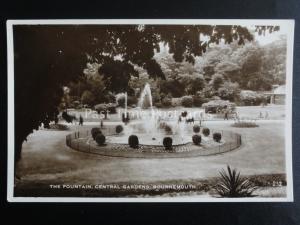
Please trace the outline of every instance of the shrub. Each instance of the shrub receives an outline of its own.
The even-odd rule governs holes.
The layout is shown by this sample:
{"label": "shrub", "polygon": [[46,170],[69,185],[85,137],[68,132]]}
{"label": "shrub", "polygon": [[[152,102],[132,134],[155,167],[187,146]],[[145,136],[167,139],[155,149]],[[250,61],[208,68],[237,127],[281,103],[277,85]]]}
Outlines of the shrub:
{"label": "shrub", "polygon": [[101,133],[97,133],[96,138],[95,136],[95,141],[96,141],[98,145],[103,145],[104,144],[106,139],[104,135]]}
{"label": "shrub", "polygon": [[180,106],[181,106],[182,102],[180,101],[183,99],[179,98],[172,98],[172,105],[173,107]]}
{"label": "shrub", "polygon": [[50,127],[50,129],[59,130],[69,130],[69,127],[67,125],[61,124],[51,124]]}
{"label": "shrub", "polygon": [[162,107],[170,107],[172,104],[172,99],[170,98],[166,97],[162,100],[161,105],[162,103]]}
{"label": "shrub", "polygon": [[201,135],[193,135],[192,138],[193,142],[195,145],[199,145],[201,142]]}
{"label": "shrub", "polygon": [[206,135],[206,137],[210,135],[210,131],[209,128],[203,128],[202,132],[205,137]]}
{"label": "shrub", "polygon": [[195,125],[193,126],[193,130],[195,133],[199,133],[200,131],[200,126],[199,125]]}
{"label": "shrub", "polygon": [[216,142],[220,142],[222,136],[221,133],[217,132],[215,133],[213,133],[213,138]]}
{"label": "shrub", "polygon": [[160,102],[158,102],[154,104],[155,107],[160,108],[162,107],[162,103]]}
{"label": "shrub", "polygon": [[191,96],[183,96],[181,100],[181,102],[182,106],[187,107],[192,107],[193,105],[193,97]]}
{"label": "shrub", "polygon": [[95,128],[97,127],[93,128],[92,127],[91,132],[92,136],[94,140],[95,140],[95,139],[97,135],[98,134],[102,134],[102,132],[100,128]]}
{"label": "shrub", "polygon": [[122,132],[123,130],[123,126],[121,125],[117,125],[116,128],[116,133],[118,134]]}
{"label": "shrub", "polygon": [[212,100],[208,102],[201,105],[205,108],[205,113],[216,113],[225,109],[234,112],[236,109],[236,104],[231,102],[227,100]]}
{"label": "shrub", "polygon": [[111,103],[107,104],[101,103],[102,104],[98,104],[94,106],[94,108],[99,114],[102,113],[104,114],[108,112],[111,114],[113,114],[117,112],[116,109],[117,105],[115,103]]}
{"label": "shrub", "polygon": [[244,90],[240,92],[240,98],[241,102],[245,105],[259,105],[264,102],[266,101],[265,96],[262,94],[258,93],[254,91],[246,90]]}
{"label": "shrub", "polygon": [[138,101],[137,97],[133,96],[128,96],[127,101],[127,105],[130,106],[135,105],[139,102]]}
{"label": "shrub", "polygon": [[126,97],[124,93],[120,93],[116,95],[116,102],[118,106],[123,107],[125,106],[125,97]]}
{"label": "shrub", "polygon": [[62,114],[62,118],[68,123],[72,123],[74,119],[75,121],[76,119],[76,117],[72,115],[71,115],[64,111]]}
{"label": "shrub", "polygon": [[138,148],[139,144],[139,140],[137,136],[135,135],[130,135],[128,139],[128,143],[131,148]]}
{"label": "shrub", "polygon": [[166,150],[171,150],[172,148],[172,143],[173,141],[171,137],[165,137],[163,140],[163,144]]}
{"label": "shrub", "polygon": [[117,113],[116,106],[116,104],[110,103],[108,104],[107,105],[107,110],[110,114],[114,114]]}
{"label": "shrub", "polygon": [[253,197],[253,193],[257,188],[258,187],[247,179],[240,176],[240,172],[237,172],[236,169],[231,170],[230,166],[227,166],[227,174],[225,170],[221,170],[219,180],[217,184],[214,188],[217,193],[222,197]]}
{"label": "shrub", "polygon": [[203,104],[209,101],[209,99],[199,96],[193,96],[193,105],[197,107],[201,107],[202,105]]}
{"label": "shrub", "polygon": [[89,90],[85,90],[87,91],[84,91],[81,97],[81,102],[84,104],[92,105],[95,101],[95,98],[93,94]]}

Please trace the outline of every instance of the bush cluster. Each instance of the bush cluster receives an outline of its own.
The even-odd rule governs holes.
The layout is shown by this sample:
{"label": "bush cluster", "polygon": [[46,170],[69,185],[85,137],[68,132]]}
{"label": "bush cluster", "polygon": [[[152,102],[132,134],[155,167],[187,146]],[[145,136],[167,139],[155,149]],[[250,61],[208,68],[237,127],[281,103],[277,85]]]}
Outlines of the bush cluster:
{"label": "bush cluster", "polygon": [[125,105],[125,99],[126,97],[124,93],[120,93],[116,95],[116,102],[119,107],[124,107]]}
{"label": "bush cluster", "polygon": [[209,101],[209,99],[199,96],[195,95],[194,97],[193,95],[193,105],[196,107],[201,107],[202,105],[203,104]]}
{"label": "bush cluster", "polygon": [[182,106],[187,107],[192,107],[193,105],[193,97],[191,96],[184,96],[181,98],[181,102]]}
{"label": "bush cluster", "polygon": [[163,98],[163,100],[161,102],[162,107],[168,107],[172,106],[172,99],[167,97]]}
{"label": "bush cluster", "polygon": [[127,99],[127,105],[130,106],[136,105],[138,102],[138,98],[134,96],[128,96]]}
{"label": "bush cluster", "polygon": [[259,105],[266,102],[266,99],[264,95],[260,93],[258,93],[254,91],[246,90],[242,90],[240,94],[240,100],[243,104],[244,105],[248,106],[249,105]]}

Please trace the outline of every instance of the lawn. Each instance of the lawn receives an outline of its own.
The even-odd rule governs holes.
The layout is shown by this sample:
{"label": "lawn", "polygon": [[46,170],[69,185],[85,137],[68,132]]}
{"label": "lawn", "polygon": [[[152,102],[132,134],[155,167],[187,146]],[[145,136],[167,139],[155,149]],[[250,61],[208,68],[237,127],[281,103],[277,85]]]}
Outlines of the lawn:
{"label": "lawn", "polygon": [[258,121],[259,128],[237,128],[231,127],[232,121],[206,121],[205,126],[214,129],[219,129],[230,130],[242,134],[242,145],[239,149],[219,155],[190,158],[139,159],[137,158],[128,158],[108,157],[78,152],[68,148],[65,144],[65,136],[78,128],[78,126],[72,126],[70,131],[66,131],[42,130],[36,131],[28,137],[28,141],[23,144],[23,156],[17,167],[17,172],[21,179],[17,183],[17,187],[24,188],[28,188],[33,185],[37,185],[42,188],[51,184],[99,184],[124,182],[137,183],[150,182],[150,183],[182,180],[188,183],[193,180],[209,179],[218,176],[218,171],[226,167],[226,165],[236,168],[244,175],[281,174],[285,174],[284,125],[284,120],[278,120],[276,121]]}

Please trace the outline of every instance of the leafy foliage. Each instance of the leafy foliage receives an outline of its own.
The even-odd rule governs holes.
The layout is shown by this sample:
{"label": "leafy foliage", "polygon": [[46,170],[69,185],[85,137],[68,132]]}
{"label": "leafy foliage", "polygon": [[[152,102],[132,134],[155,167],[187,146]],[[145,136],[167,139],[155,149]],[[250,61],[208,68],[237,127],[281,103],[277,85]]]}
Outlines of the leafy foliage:
{"label": "leafy foliage", "polygon": [[182,106],[187,107],[192,107],[193,105],[193,97],[191,96],[183,96],[181,100],[181,102]]}
{"label": "leafy foliage", "polygon": [[247,90],[243,90],[245,91],[241,91],[240,96],[240,101],[245,105],[260,105],[262,103],[266,102],[266,99],[264,95],[253,91]]}
{"label": "leafy foliage", "polygon": [[221,177],[218,183],[215,187],[216,192],[222,197],[236,198],[243,197],[252,197],[254,192],[257,188],[254,184],[247,179],[240,176],[240,172],[237,172],[236,169],[231,170],[230,166],[227,166],[227,174],[225,170],[223,170],[219,172]]}
{"label": "leafy foliage", "polygon": [[86,104],[90,106],[93,105],[94,101],[95,103],[95,98],[91,91],[85,90],[87,91],[84,91],[81,97],[82,104]]}

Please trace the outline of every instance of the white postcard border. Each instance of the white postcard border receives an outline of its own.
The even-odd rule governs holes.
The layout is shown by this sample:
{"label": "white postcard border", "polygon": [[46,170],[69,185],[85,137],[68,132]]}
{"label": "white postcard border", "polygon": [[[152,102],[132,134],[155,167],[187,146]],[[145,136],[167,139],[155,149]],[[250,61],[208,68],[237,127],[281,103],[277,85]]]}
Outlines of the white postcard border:
{"label": "white postcard border", "polygon": [[[294,29],[295,20],[286,20],[252,19],[248,20],[244,19],[159,19],[97,19],[93,20],[64,19],[60,20],[7,20],[7,37],[8,81],[8,119],[7,123],[8,129],[8,146],[7,198],[8,202],[294,202],[293,192],[292,155],[292,109],[293,65]],[[283,198],[220,198],[186,197],[172,197],[128,198],[120,197],[121,198],[87,197],[13,197],[14,185],[14,57],[13,34],[13,25],[22,25],[46,25],[63,24],[67,25],[76,24],[84,25],[91,24],[160,24],[169,24],[188,25],[192,24],[199,25],[233,25],[233,24],[246,26],[259,25],[276,25],[286,29],[287,39],[286,82],[286,103],[285,108],[286,112],[285,125],[285,155],[287,182],[287,197]]]}

